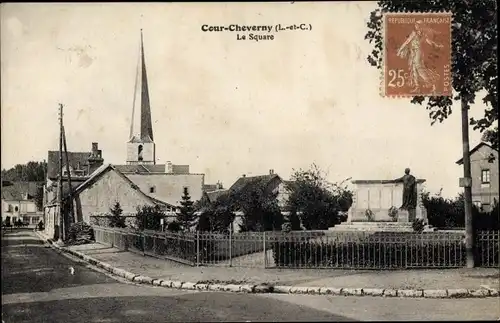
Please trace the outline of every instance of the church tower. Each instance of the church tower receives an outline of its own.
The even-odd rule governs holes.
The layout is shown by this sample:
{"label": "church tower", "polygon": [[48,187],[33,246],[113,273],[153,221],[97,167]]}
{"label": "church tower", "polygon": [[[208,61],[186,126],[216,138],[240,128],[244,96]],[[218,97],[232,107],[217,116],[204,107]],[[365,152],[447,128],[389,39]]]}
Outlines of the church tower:
{"label": "church tower", "polygon": [[[153,140],[153,136],[151,112],[148,87],[143,41],[142,29],[141,29],[139,61],[137,66],[135,84],[129,140],[127,143],[127,164],[155,164],[155,144]],[[137,115],[137,107],[140,108]]]}

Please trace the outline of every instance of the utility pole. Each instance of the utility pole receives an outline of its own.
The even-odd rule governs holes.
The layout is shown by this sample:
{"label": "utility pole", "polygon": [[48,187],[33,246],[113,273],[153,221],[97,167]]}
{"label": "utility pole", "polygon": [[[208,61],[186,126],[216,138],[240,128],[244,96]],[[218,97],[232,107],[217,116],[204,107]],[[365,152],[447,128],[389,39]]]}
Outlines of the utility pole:
{"label": "utility pole", "polygon": [[72,192],[71,174],[70,171],[69,158],[67,150],[67,146],[64,125],[62,128],[62,134],[65,159],[67,175],[68,187],[68,195],[67,202],[69,215],[67,219],[66,226],[64,227],[68,228],[71,224],[75,222],[74,219]]}
{"label": "utility pole", "polygon": [[465,230],[466,237],[465,241],[466,245],[466,264],[467,268],[475,268],[475,251],[474,246],[475,242],[474,235],[472,213],[472,192],[471,185],[472,187],[471,166],[470,158],[469,137],[469,123],[468,112],[469,106],[466,100],[462,96],[461,103],[462,127],[463,155],[464,177],[460,182],[460,186],[464,188]]}
{"label": "utility pole", "polygon": [[63,170],[63,158],[62,154],[63,146],[63,106],[60,102],[59,107],[59,123],[60,127],[59,140],[59,166],[58,189],[58,205],[59,227],[59,242],[63,242],[65,237],[64,236],[65,229],[64,226],[64,214],[62,206],[62,202],[63,188],[62,189],[63,182],[62,178]]}

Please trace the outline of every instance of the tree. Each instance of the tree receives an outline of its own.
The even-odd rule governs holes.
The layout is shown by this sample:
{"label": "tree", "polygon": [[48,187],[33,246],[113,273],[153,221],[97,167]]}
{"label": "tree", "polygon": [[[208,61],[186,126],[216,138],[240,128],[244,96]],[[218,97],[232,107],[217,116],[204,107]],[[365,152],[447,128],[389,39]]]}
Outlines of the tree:
{"label": "tree", "polygon": [[250,189],[244,189],[235,196],[234,195],[235,206],[243,212],[242,221],[240,228],[243,231],[263,231],[280,230],[283,223],[283,216],[277,202],[277,193],[269,192],[268,189],[267,183],[257,179],[255,182],[248,184]]}
{"label": "tree", "polygon": [[[290,192],[287,203],[287,208],[290,212],[291,216],[295,215],[299,215],[302,225],[308,230],[323,230],[341,222],[340,213],[347,211],[352,204],[352,192],[345,187],[339,187],[338,185],[329,183],[324,177],[319,167],[314,164],[309,170],[299,170],[294,172],[292,179],[288,186]],[[293,226],[297,227],[297,223]]]}
{"label": "tree", "polygon": [[198,220],[197,230],[204,232],[212,232],[225,233],[229,232],[230,226],[233,222],[235,218],[233,198],[230,194],[226,194],[218,197],[214,202],[206,204],[203,207],[200,216]]}
{"label": "tree", "polygon": [[177,216],[177,221],[180,225],[183,230],[188,231],[196,217],[195,215],[194,206],[193,207],[194,202],[192,201],[187,187],[184,187],[183,192],[181,203],[180,212]]}
{"label": "tree", "polygon": [[159,231],[161,228],[161,219],[165,217],[165,214],[162,209],[159,205],[149,206],[151,205],[146,205],[137,207],[136,221],[136,227],[139,231],[148,230],[154,230]]}
{"label": "tree", "polygon": [[499,145],[498,130],[498,126],[497,126],[492,129],[485,130],[482,136],[482,141],[488,143],[494,148],[498,150]]}
{"label": "tree", "polygon": [[35,198],[34,196],[36,206],[38,211],[40,211],[43,209],[44,199],[44,190],[43,185],[37,185],[37,188]]}
{"label": "tree", "polygon": [[18,164],[11,168],[7,170],[3,169],[1,173],[2,180],[7,181],[27,181],[42,182],[46,180],[46,175],[47,163],[45,162],[30,161],[26,164]]}
{"label": "tree", "polygon": [[[378,9],[373,11],[367,24],[368,31],[364,38],[374,45],[374,49],[367,59],[372,66],[382,67],[383,48],[382,25],[382,12],[427,11],[435,9],[450,11],[453,15],[452,30],[452,68],[454,97],[428,97],[416,96],[412,98],[411,103],[422,104],[424,101],[433,125],[436,121],[443,122],[452,112],[453,100],[461,102],[464,173],[464,177],[470,179],[469,133],[468,126],[472,125],[474,130],[485,131],[498,122],[497,81],[497,7],[496,2],[488,0],[432,0],[412,1],[384,0],[378,2]],[[471,188],[467,186],[464,190],[466,233],[467,267],[474,267],[474,242],[472,224],[472,197]],[[468,117],[469,106],[474,103],[478,92],[485,92],[483,99],[485,106],[484,115],[478,120]],[[498,137],[498,128],[490,130]]]}
{"label": "tree", "polygon": [[117,200],[114,205],[110,210],[111,214],[108,218],[109,220],[109,226],[111,227],[124,228],[126,227],[125,220],[126,220],[124,216],[121,215],[123,211],[119,202]]}

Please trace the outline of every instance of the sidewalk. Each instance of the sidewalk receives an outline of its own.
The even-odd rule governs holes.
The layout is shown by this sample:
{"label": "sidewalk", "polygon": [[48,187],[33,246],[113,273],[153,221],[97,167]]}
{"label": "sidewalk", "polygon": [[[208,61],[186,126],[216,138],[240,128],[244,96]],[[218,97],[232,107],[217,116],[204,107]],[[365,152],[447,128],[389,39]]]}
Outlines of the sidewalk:
{"label": "sidewalk", "polygon": [[307,287],[316,288],[323,287],[342,289],[420,290],[458,290],[458,289],[487,291],[486,296],[497,296],[500,283],[500,270],[493,268],[417,270],[387,270],[381,271],[369,270],[317,269],[275,269],[232,267],[193,267],[166,260],[151,257],[124,251],[96,243],[83,245],[70,246],[65,249],[85,255],[116,268],[138,275],[144,276],[163,281],[176,281],[203,284],[209,283],[216,284],[241,284],[258,285],[263,284],[296,287],[302,290]]}

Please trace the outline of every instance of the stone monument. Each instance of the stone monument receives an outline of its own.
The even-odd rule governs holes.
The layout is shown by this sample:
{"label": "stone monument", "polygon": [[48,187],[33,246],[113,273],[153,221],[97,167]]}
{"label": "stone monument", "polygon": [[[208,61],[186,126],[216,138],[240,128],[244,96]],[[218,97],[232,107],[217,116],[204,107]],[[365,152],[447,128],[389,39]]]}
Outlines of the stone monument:
{"label": "stone monument", "polygon": [[422,185],[426,179],[417,179],[411,175],[409,169],[406,169],[404,176],[395,180],[354,180],[353,204],[349,210],[347,221],[329,229],[333,231],[409,231],[413,231],[412,225],[413,219],[422,219],[426,226],[424,231],[434,231],[428,226],[427,213],[421,198]]}

